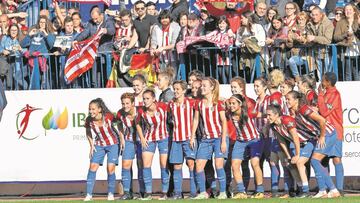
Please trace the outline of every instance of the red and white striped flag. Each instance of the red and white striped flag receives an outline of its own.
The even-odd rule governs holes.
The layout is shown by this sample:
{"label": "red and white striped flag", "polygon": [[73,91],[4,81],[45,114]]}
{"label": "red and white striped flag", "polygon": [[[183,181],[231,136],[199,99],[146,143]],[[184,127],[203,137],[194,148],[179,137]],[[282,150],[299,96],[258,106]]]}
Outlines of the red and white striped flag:
{"label": "red and white striped flag", "polygon": [[97,51],[99,44],[100,39],[103,34],[102,29],[100,29],[94,36],[86,40],[77,43],[75,48],[72,49],[70,53],[66,62],[64,71],[65,75],[65,79],[69,85],[74,79],[75,79],[80,76],[85,72],[92,68],[93,65],[95,61],[95,57],[97,56]]}
{"label": "red and white striped flag", "polygon": [[[71,2],[86,3],[95,3],[102,2],[108,6],[110,6],[112,4],[112,0],[56,0],[57,1],[62,1]],[[52,0],[54,1],[56,1],[54,0]]]}

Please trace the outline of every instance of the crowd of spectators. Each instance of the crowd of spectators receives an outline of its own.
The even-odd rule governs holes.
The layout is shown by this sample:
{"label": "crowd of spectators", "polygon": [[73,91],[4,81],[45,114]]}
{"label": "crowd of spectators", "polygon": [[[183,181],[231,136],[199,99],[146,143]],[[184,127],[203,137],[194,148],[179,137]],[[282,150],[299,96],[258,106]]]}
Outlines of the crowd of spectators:
{"label": "crowd of spectators", "polygon": [[[206,0],[199,0],[200,9],[199,13],[190,12],[187,0],[174,0],[170,8],[159,11],[156,4],[152,2],[137,1],[131,9],[103,11],[95,5],[90,11],[91,18],[87,23],[82,20],[79,8],[66,7],[61,3],[53,1],[50,8],[40,8],[37,24],[29,25],[27,12],[21,12],[21,5],[26,4],[28,0],[15,0],[0,2],[0,78],[6,85],[8,89],[28,89],[33,66],[38,64],[41,74],[42,88],[52,86],[56,76],[55,88],[84,87],[99,87],[99,77],[106,82],[106,75],[98,68],[92,68],[88,84],[77,81],[70,85],[66,84],[63,73],[67,57],[72,47],[79,41],[85,40],[92,36],[101,28],[105,34],[100,38],[99,54],[125,51],[127,55],[147,52],[158,59],[159,70],[171,66],[177,74],[179,69],[184,69],[188,72],[195,67],[201,67],[206,75],[215,74],[221,83],[226,83],[241,70],[247,70],[251,72],[254,67],[256,56],[260,56],[261,73],[267,73],[269,69],[281,69],[289,76],[298,80],[304,71],[319,76],[324,71],[328,71],[326,62],[329,52],[327,45],[334,44],[339,45],[337,50],[340,80],[359,80],[360,60],[359,61],[360,17],[359,12],[360,0],[346,1],[321,0],[313,1],[268,0],[264,1],[231,1],[211,3]],[[204,35],[227,39],[228,44],[227,49],[215,43],[199,42],[188,45],[186,53],[177,53],[176,44],[190,38]],[[54,46],[57,36],[68,36],[72,42],[70,46]],[[194,48],[210,46],[221,47],[216,51],[194,51]],[[122,86],[126,86],[130,81],[126,74],[118,74]],[[95,66],[110,64],[108,60],[98,59]],[[44,73],[49,70],[49,65],[54,67],[48,75]],[[45,78],[53,75],[53,82]],[[230,47],[237,50],[230,53]],[[115,63],[123,58],[116,58]]]}

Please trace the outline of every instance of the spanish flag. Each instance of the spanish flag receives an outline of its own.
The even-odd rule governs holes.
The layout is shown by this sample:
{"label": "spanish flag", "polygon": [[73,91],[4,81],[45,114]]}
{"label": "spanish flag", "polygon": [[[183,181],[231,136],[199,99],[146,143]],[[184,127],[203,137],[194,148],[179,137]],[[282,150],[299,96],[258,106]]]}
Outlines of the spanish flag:
{"label": "spanish flag", "polygon": [[150,86],[154,84],[156,82],[157,78],[156,72],[153,67],[153,57],[149,54],[151,53],[144,53],[142,54],[136,54],[132,56],[130,68],[128,72],[128,75],[129,73],[130,77],[134,77],[135,75],[140,74],[144,75],[147,80],[147,85]]}
{"label": "spanish flag", "polygon": [[114,64],[112,68],[111,72],[106,85],[106,88],[115,88],[120,87],[120,86],[117,79],[118,77],[116,63],[115,61]]}

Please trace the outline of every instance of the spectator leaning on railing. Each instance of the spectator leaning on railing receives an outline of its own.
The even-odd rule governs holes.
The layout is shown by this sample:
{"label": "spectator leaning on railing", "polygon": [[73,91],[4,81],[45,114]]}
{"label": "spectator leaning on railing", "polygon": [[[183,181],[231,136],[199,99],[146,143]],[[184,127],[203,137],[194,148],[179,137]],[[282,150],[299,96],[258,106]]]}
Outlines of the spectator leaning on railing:
{"label": "spectator leaning on railing", "polygon": [[265,26],[264,28],[266,33],[268,32],[271,26],[272,18],[273,20],[274,16],[279,15],[277,8],[278,7],[269,7],[266,12],[266,21],[268,22]]}
{"label": "spectator leaning on railing", "polygon": [[345,46],[346,48],[342,53],[344,52],[345,58],[345,80],[350,82],[353,78],[357,81],[360,80],[359,73],[359,66],[360,64],[358,59],[360,54],[359,49],[359,44],[360,42],[358,37],[354,34],[359,28],[358,20],[359,16],[359,12],[355,6],[351,4],[349,4],[344,7],[345,17],[340,20],[336,25],[334,35],[334,42],[341,46]]}
{"label": "spectator leaning on railing", "polygon": [[[90,11],[91,19],[87,24],[85,28],[75,39],[73,43],[73,48],[77,42],[78,41],[82,41],[87,39],[93,36],[101,29],[103,34],[100,39],[99,43],[98,52],[102,53],[107,52],[112,52],[113,48],[113,37],[115,33],[115,30],[114,21],[112,17],[108,17],[106,18],[105,14],[103,14],[98,6],[93,6]],[[98,72],[101,71],[96,68],[92,68],[92,77],[91,86],[96,88],[98,84]],[[94,63],[94,66],[98,65],[98,63]],[[108,65],[110,64],[105,64]]]}
{"label": "spectator leaning on railing", "polygon": [[[308,53],[304,47],[306,40],[306,32],[305,28],[307,23],[308,23],[309,17],[307,13],[305,12],[300,12],[298,15],[296,24],[293,28],[288,31],[288,37],[287,44],[286,44],[288,48],[291,48],[291,56],[288,61],[288,64],[290,68],[292,76],[295,77],[297,83],[300,79],[300,75],[298,70],[298,66],[304,65],[306,62],[306,54]],[[303,46],[301,47],[296,47],[298,46]]]}
{"label": "spectator leaning on railing", "polygon": [[[328,19],[324,12],[318,7],[314,7],[311,12],[311,19],[306,26],[306,35],[307,33],[306,43],[311,46],[313,47],[313,51],[315,51],[316,63],[316,64],[317,71],[321,71],[320,72],[318,76],[321,77],[321,75],[323,68],[323,61],[321,61],[325,58],[326,46],[330,44],[332,40],[334,29],[332,22]],[[310,71],[312,66],[310,63]],[[318,51],[320,48],[320,54]],[[328,67],[325,67],[325,71],[326,69]]]}
{"label": "spectator leaning on railing", "polygon": [[178,60],[177,55],[175,51],[175,44],[180,32],[180,28],[179,24],[175,22],[171,19],[171,15],[168,10],[164,10],[160,12],[159,17],[160,25],[154,25],[154,26],[151,32],[150,51],[150,55],[159,57],[160,61],[160,68],[165,69],[169,64],[175,69],[174,72],[177,73]]}
{"label": "spectator leaning on railing", "polygon": [[15,23],[9,27],[9,31],[8,35],[2,37],[0,47],[0,51],[1,55],[0,60],[0,76],[4,76],[3,71],[8,68],[6,75],[6,81],[7,89],[12,88],[12,77],[14,77],[16,83],[17,81],[16,87],[20,87],[20,89],[27,89],[27,85],[26,80],[25,82],[23,78],[27,76],[27,72],[24,66],[21,66],[22,55],[25,51],[25,49],[21,49],[20,42],[24,38],[21,33],[19,28]]}
{"label": "spectator leaning on railing", "polygon": [[74,44],[78,41],[82,41],[90,37],[95,35],[99,29],[102,29],[104,34],[100,39],[98,51],[101,52],[110,51],[112,50],[113,42],[113,37],[115,33],[114,21],[113,18],[109,17],[106,19],[103,13],[101,13],[100,8],[97,6],[93,6],[90,12],[91,16],[91,20],[90,20],[85,28],[75,39]]}
{"label": "spectator leaning on railing", "polygon": [[285,68],[285,60],[284,55],[283,53],[285,49],[285,45],[287,38],[288,31],[286,26],[285,28],[284,25],[283,20],[281,16],[278,15],[273,18],[271,27],[269,30],[268,35],[265,42],[269,47],[269,52],[271,57],[271,61],[270,63],[272,68],[279,68],[283,69],[284,66]]}
{"label": "spectator leaning on railing", "polygon": [[[52,24],[46,16],[40,16],[39,20],[37,25],[33,26],[27,36],[22,40],[21,45],[23,48],[27,48],[30,50],[25,53],[25,57],[28,57],[29,63],[31,69],[36,68],[36,64],[38,64],[42,74],[48,69],[47,68],[47,60],[48,56],[46,54],[51,50],[53,46],[55,41],[54,30]],[[47,84],[45,73],[41,75],[43,76],[42,81],[42,88],[46,88]],[[36,85],[30,88],[38,88]],[[37,82],[36,80],[32,82]]]}
{"label": "spectator leaning on railing", "polygon": [[237,30],[236,37],[235,45],[241,47],[241,57],[242,59],[240,63],[240,68],[241,70],[244,66],[247,67],[252,68],[255,60],[256,54],[258,53],[256,49],[260,50],[261,48],[265,46],[265,42],[266,36],[265,32],[262,26],[259,24],[253,22],[251,16],[252,11],[248,11],[241,14],[241,25],[239,29]]}

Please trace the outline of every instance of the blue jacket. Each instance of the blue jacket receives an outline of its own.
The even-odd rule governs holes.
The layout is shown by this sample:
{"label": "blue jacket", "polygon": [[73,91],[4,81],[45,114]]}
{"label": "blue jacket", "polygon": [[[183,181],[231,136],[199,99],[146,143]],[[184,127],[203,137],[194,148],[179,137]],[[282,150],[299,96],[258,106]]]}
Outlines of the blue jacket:
{"label": "blue jacket", "polygon": [[[75,41],[73,40],[80,34],[75,31],[71,34],[67,34],[63,31],[61,32],[60,32],[59,36],[71,36],[71,41]],[[67,48],[64,53],[61,53],[66,55],[70,53],[71,49]],[[61,51],[60,47],[58,50]]]}
{"label": "blue jacket", "polygon": [[48,34],[48,36],[43,36],[45,35],[41,32],[38,33],[32,36],[27,35],[22,41],[20,44],[22,48],[29,48],[30,54],[31,54],[34,52],[38,51],[42,53],[49,53],[49,49],[50,51],[53,47],[55,40],[55,36],[52,34]]}
{"label": "blue jacket", "polygon": [[7,50],[11,52],[11,54],[14,54],[18,56],[22,54],[26,49],[24,49],[21,51],[15,51],[14,53],[13,48],[13,47],[21,44],[19,42],[18,39],[13,39],[9,36],[5,35],[6,36],[2,37],[0,45],[0,50],[1,54],[4,50]]}
{"label": "blue jacket", "polygon": [[85,27],[85,29],[74,39],[77,41],[82,41],[96,34],[99,28],[106,28],[108,33],[104,34],[100,39],[98,52],[108,51],[112,51],[113,43],[113,37],[115,34],[115,23],[113,19],[113,18],[108,17],[101,25],[99,25],[90,20]]}

